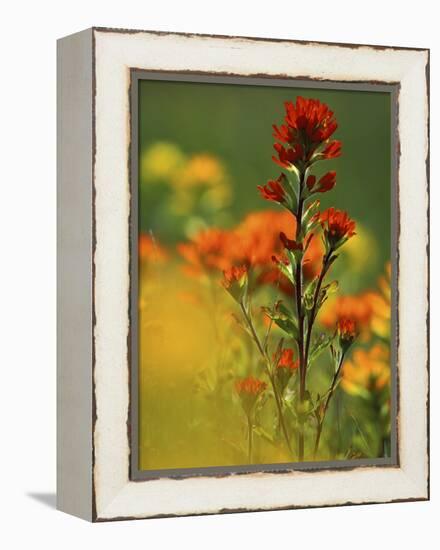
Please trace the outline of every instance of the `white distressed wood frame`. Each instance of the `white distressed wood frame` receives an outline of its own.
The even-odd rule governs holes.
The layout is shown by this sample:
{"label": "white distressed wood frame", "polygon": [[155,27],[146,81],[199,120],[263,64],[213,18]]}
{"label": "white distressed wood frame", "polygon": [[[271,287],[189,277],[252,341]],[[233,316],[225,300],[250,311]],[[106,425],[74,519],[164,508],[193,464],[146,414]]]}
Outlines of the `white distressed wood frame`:
{"label": "white distressed wood frame", "polygon": [[[429,395],[428,356],[428,110],[429,50],[313,43],[101,29],[91,29],[59,41],[59,257],[58,454],[59,509],[94,521],[165,516],[414,500],[429,499],[428,405]],[[399,214],[400,218],[398,302],[399,314],[398,370],[399,374],[399,467],[361,467],[349,470],[295,471],[288,473],[258,473],[211,477],[133,481],[129,480],[129,370],[128,347],[129,317],[129,222],[130,210],[129,145],[130,141],[129,90],[131,68],[177,72],[181,71],[350,81],[399,83]]]}

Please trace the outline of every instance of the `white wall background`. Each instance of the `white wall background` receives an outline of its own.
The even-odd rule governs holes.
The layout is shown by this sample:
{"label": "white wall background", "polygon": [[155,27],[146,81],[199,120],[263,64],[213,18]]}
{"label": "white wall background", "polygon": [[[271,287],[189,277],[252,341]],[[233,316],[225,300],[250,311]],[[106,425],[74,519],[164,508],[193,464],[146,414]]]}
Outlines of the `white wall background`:
{"label": "white wall background", "polygon": [[[1,77],[0,92],[0,243],[0,438],[0,546],[4,548],[108,548],[231,548],[354,549],[358,550],[417,547],[434,548],[438,546],[439,490],[439,352],[436,348],[440,323],[438,308],[440,269],[437,237],[440,231],[439,170],[439,63],[440,45],[436,3],[429,0],[404,3],[397,0],[360,2],[341,0],[283,0],[260,2],[256,0],[212,1],[181,0],[153,2],[129,0],[17,1],[2,5],[0,44]],[[56,100],[55,75],[55,39],[93,25],[115,27],[423,47],[431,48],[431,97],[432,319],[432,373],[431,502],[156,520],[91,525],[55,511],[55,230],[55,174],[56,162],[55,115]]]}

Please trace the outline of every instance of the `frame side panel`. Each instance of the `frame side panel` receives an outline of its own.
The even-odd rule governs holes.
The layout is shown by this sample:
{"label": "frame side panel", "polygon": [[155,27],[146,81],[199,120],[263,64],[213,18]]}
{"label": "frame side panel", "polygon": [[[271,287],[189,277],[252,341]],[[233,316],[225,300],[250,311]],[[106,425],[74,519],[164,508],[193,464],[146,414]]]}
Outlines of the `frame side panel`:
{"label": "frame side panel", "polygon": [[93,133],[92,96],[93,61],[92,56],[92,30],[87,30],[59,40],[57,46],[57,509],[92,521],[92,184],[92,137]]}

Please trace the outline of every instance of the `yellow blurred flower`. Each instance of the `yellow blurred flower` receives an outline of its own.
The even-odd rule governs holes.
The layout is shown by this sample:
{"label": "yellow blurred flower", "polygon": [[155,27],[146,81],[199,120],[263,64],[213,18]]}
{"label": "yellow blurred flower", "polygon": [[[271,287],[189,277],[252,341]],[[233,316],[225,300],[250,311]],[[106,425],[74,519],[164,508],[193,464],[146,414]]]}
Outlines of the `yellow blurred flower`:
{"label": "yellow blurred flower", "polygon": [[329,329],[333,329],[339,320],[348,318],[354,321],[361,337],[364,339],[370,334],[371,322],[373,313],[371,297],[372,292],[365,292],[357,295],[349,295],[331,296],[323,305],[319,315],[319,320],[322,325]]}
{"label": "yellow blurred flower", "polygon": [[220,160],[210,153],[200,153],[188,156],[184,154],[177,145],[167,142],[156,142],[142,152],[140,169],[141,181],[147,185],[151,182],[160,182],[168,186],[171,192],[167,197],[168,207],[178,216],[190,215],[200,210],[206,214],[218,212],[230,203],[232,196],[232,190],[224,166]]}
{"label": "yellow blurred flower", "polygon": [[205,153],[201,154],[197,154],[191,157],[179,173],[176,173],[172,181],[173,185],[177,187],[211,186],[215,186],[223,182],[226,177],[224,169],[222,165],[218,159],[212,155]]}
{"label": "yellow blurred flower", "polygon": [[380,277],[378,281],[379,290],[377,292],[371,293],[371,302],[372,312],[371,327],[374,333],[383,338],[390,338],[391,318],[391,264],[387,262],[385,274]]}
{"label": "yellow blurred flower", "polygon": [[203,206],[210,210],[216,210],[222,208],[226,206],[230,203],[232,198],[232,194],[231,187],[225,182],[217,185],[211,188],[206,191],[201,199]]}
{"label": "yellow blurred flower", "polygon": [[350,271],[353,272],[361,273],[376,265],[377,257],[377,245],[375,239],[369,230],[357,222],[356,223],[356,238],[350,239],[345,243],[341,253],[348,261],[350,265]]}
{"label": "yellow blurred flower", "polygon": [[388,346],[384,344],[376,344],[370,350],[360,349],[356,349],[353,353],[351,359],[346,361],[343,367],[342,374],[341,386],[349,394],[367,397],[371,393],[375,391],[379,391],[389,386],[390,380],[390,354]]}
{"label": "yellow blurred flower", "polygon": [[215,211],[220,209],[229,204],[232,194],[225,170],[221,162],[214,156],[207,153],[202,153],[190,157],[180,170],[176,171],[170,181],[175,190],[175,194],[171,201],[172,209],[179,214],[184,214],[192,211],[198,203],[207,210]]}
{"label": "yellow blurred flower", "polygon": [[162,180],[169,181],[174,178],[177,172],[181,170],[186,161],[186,157],[181,151],[179,147],[171,143],[165,142],[157,142],[142,153],[141,160],[141,171],[142,179],[147,180]]}

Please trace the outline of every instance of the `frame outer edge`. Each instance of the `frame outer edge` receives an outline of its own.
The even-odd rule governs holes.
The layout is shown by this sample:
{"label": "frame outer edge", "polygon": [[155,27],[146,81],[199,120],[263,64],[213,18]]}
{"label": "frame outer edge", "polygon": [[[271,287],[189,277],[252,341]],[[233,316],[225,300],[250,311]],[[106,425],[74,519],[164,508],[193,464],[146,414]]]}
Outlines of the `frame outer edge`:
{"label": "frame outer edge", "polygon": [[[428,426],[428,443],[427,454],[428,466],[427,477],[426,495],[424,490],[422,495],[409,498],[382,501],[362,502],[346,502],[342,504],[337,504],[336,506],[346,505],[361,504],[373,504],[381,502],[406,502],[424,500],[429,499],[429,379],[428,382],[427,416]],[[428,107],[427,121],[428,125],[428,144],[426,164],[428,203],[428,224],[429,222],[429,49],[408,48],[408,50],[428,53],[428,59],[426,65],[426,69],[427,73],[426,78],[427,87]],[[109,521],[129,519],[141,519],[149,517],[169,517],[180,516],[180,514],[166,514],[155,516],[121,516],[117,515],[113,517],[97,517],[96,510],[91,512],[93,521]],[[113,29],[94,28],[91,33],[102,33],[106,32],[125,33],[134,33],[151,32],[149,31],[124,31]],[[216,512],[207,512],[207,514],[218,513],[232,513],[254,511],[260,511],[251,507],[250,509],[223,509]],[[428,308],[427,315],[428,331],[427,336],[429,344],[429,277],[428,280]],[[302,506],[288,506],[290,507],[271,508],[271,510],[282,509],[302,508]],[[427,246],[426,252],[429,261],[429,227],[428,225]],[[340,46],[351,47],[363,47],[356,45],[345,45],[341,44]],[[406,49],[400,48],[387,47],[386,49],[394,50],[395,49]],[[92,228],[92,235],[91,242],[94,242],[94,233]],[[429,372],[429,354],[427,360],[428,374]],[[303,506],[306,507],[327,507],[327,505],[320,506]],[[214,36],[211,38],[234,38],[232,37],[220,37]],[[94,117],[94,110],[92,107],[92,115],[90,118]],[[205,513],[200,514],[189,514],[192,515],[205,515]],[[256,40],[251,38],[244,38],[247,40]],[[382,49],[382,47],[374,47],[372,48]],[[94,141],[91,149],[94,150]],[[175,33],[163,33],[166,34],[177,34]],[[340,45],[338,44],[328,44],[331,45]],[[194,35],[187,35],[189,37]],[[93,275],[90,276],[92,280]],[[331,507],[336,505],[332,504]],[[93,52],[91,58],[93,58]],[[93,203],[93,198],[91,202]],[[91,307],[93,308],[93,303]]]}
{"label": "frame outer edge", "polygon": [[90,521],[92,516],[92,244],[92,30],[88,29],[61,39],[57,43],[57,509]]}

